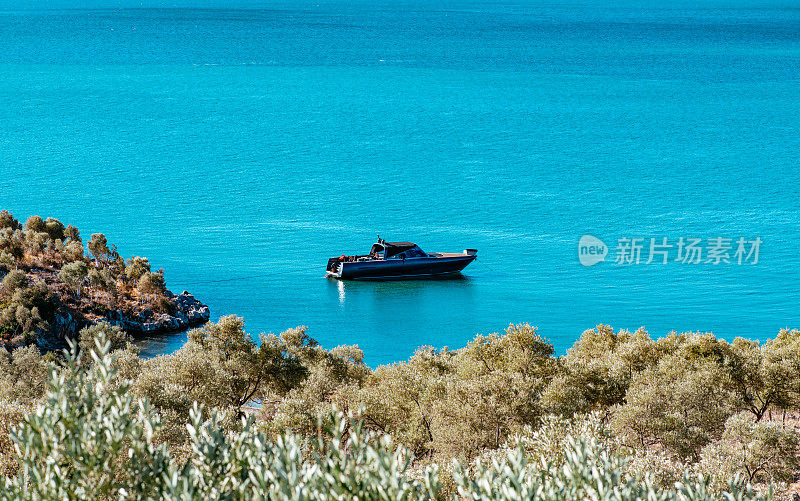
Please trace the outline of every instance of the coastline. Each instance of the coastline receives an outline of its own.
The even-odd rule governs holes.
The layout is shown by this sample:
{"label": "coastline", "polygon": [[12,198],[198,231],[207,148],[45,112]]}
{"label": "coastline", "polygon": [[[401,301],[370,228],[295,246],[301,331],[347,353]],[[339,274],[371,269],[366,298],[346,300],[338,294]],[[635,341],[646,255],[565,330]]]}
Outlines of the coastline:
{"label": "coastline", "polygon": [[81,329],[103,322],[120,327],[134,338],[144,335],[163,335],[182,332],[202,325],[209,321],[210,311],[208,305],[196,299],[188,290],[176,295],[167,290],[167,297],[175,306],[174,314],[163,313],[158,314],[147,308],[137,312],[129,312],[119,309],[109,311],[105,316],[87,315],[79,310],[64,308],[58,310],[49,330],[38,335],[35,344],[42,349],[50,351],[67,348],[66,340],[76,338]]}

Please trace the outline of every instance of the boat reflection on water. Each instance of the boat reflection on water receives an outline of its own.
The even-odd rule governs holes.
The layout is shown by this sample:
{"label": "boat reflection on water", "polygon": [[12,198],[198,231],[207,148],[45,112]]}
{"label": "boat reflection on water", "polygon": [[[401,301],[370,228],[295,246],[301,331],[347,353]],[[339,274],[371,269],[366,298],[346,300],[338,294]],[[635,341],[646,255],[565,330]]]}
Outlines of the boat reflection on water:
{"label": "boat reflection on water", "polygon": [[331,288],[337,291],[339,303],[344,306],[346,299],[356,297],[365,298],[374,295],[376,299],[383,297],[399,299],[431,294],[437,296],[442,293],[453,292],[471,288],[474,282],[470,277],[460,274],[453,274],[437,277],[427,277],[423,279],[412,279],[376,281],[347,281],[339,280],[333,277],[328,277],[327,280]]}

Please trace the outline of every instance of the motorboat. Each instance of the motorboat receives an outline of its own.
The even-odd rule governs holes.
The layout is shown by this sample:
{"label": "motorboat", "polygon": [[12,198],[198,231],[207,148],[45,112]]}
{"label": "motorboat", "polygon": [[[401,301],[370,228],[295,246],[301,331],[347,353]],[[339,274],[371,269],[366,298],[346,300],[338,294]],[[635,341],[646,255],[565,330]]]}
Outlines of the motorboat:
{"label": "motorboat", "polygon": [[466,249],[460,253],[425,252],[417,244],[410,242],[387,242],[379,238],[373,245],[367,255],[343,255],[329,259],[327,265],[327,276],[345,280],[350,279],[396,279],[437,277],[458,274],[477,257],[477,249]]}

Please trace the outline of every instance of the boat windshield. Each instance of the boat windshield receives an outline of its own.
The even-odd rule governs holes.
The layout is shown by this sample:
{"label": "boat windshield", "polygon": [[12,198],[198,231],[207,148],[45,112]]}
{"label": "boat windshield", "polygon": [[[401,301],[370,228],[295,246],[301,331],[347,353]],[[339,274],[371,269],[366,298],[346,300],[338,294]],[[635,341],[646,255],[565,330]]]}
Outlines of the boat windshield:
{"label": "boat windshield", "polygon": [[374,243],[376,244],[373,244],[370,250],[369,255],[374,256],[376,256],[384,251],[384,247],[383,245],[379,243]]}
{"label": "boat windshield", "polygon": [[420,247],[413,243],[409,242],[385,242],[373,244],[370,251],[370,255],[374,257],[385,257],[386,259],[393,258],[401,259],[415,257],[426,257],[427,255]]}

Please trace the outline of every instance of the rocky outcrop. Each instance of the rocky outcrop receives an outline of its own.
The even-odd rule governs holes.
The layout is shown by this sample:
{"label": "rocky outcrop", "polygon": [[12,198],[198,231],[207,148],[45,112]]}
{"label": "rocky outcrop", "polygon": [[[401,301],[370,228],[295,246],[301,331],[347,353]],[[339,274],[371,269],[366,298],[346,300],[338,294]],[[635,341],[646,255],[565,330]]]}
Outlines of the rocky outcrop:
{"label": "rocky outcrop", "polygon": [[90,318],[75,310],[64,308],[58,309],[48,331],[40,334],[36,340],[36,344],[46,350],[58,350],[67,346],[66,340],[77,337],[78,332],[84,327],[104,321],[121,327],[133,336],[142,335],[156,335],[177,332],[201,325],[207,322],[210,317],[209,307],[197,299],[186,290],[178,295],[167,292],[167,299],[172,303],[174,310],[173,314],[156,313],[147,308],[137,312],[126,312],[122,310],[111,310],[104,316],[95,315]]}
{"label": "rocky outcrop", "polygon": [[111,311],[106,320],[113,325],[118,325],[133,335],[140,334],[148,334],[148,335],[180,331],[206,323],[209,319],[210,313],[208,306],[199,301],[186,290],[178,295],[171,294],[169,298],[175,308],[174,315],[164,314],[157,314],[146,308],[134,316],[129,316],[119,310]]}
{"label": "rocky outcrop", "polygon": [[67,339],[75,338],[78,332],[83,328],[93,323],[77,311],[72,311],[65,308],[59,308],[56,312],[53,320],[50,324],[48,331],[40,333],[37,337],[36,343],[41,349],[50,351],[62,349],[67,347]]}

